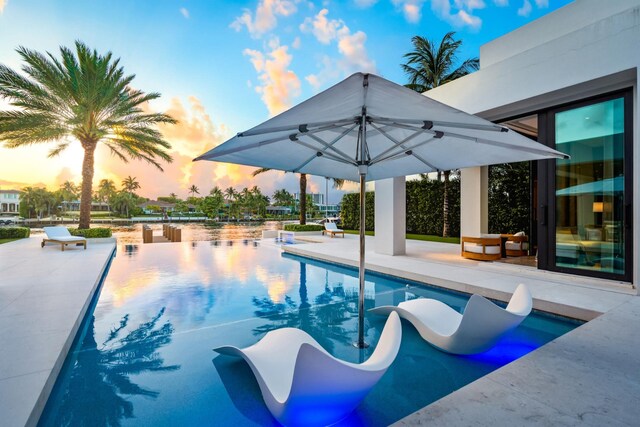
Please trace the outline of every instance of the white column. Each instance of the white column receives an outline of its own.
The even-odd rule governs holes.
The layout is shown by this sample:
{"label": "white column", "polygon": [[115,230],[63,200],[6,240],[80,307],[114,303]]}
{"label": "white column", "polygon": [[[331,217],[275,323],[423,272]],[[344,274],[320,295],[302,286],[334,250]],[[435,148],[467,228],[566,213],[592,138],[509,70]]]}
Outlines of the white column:
{"label": "white column", "polygon": [[391,255],[401,255],[406,253],[406,186],[405,177],[397,177],[388,179],[375,181],[375,240],[374,249],[376,253]]}
{"label": "white column", "polygon": [[469,168],[461,169],[461,203],[460,226],[461,236],[479,237],[483,233],[487,233],[488,229],[488,167],[475,167]]}

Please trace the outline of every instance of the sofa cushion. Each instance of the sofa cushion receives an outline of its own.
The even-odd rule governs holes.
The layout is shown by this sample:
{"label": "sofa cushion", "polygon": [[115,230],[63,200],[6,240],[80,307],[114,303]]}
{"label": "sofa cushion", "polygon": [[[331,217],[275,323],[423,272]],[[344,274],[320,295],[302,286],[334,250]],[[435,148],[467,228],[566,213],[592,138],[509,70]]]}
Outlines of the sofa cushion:
{"label": "sofa cushion", "polygon": [[[472,243],[468,243],[464,242],[464,251],[481,254],[483,253],[483,246],[480,244]],[[500,254],[501,250],[500,246],[485,246],[485,250],[484,253],[489,254]]]}
{"label": "sofa cushion", "polygon": [[[507,241],[505,244],[505,248],[508,250],[521,250],[521,248],[520,243]],[[528,250],[529,246],[530,245],[526,242],[522,242],[522,250]]]}
{"label": "sofa cushion", "polygon": [[484,238],[500,238],[501,236],[501,234],[481,234],[481,237]]}
{"label": "sofa cushion", "polygon": [[523,231],[522,231],[515,233],[514,236],[525,236],[525,232]]}

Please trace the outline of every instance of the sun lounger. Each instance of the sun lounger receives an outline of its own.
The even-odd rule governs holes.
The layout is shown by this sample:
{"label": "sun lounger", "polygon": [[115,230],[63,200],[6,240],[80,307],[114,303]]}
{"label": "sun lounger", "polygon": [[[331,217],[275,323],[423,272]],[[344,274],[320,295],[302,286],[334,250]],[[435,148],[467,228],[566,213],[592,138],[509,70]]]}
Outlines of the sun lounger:
{"label": "sun lounger", "polygon": [[505,310],[484,297],[475,294],[471,296],[462,314],[445,304],[435,299],[421,298],[403,302],[397,306],[381,306],[369,310],[376,314],[384,315],[396,312],[403,318],[411,322],[420,334],[422,338],[437,348],[449,353],[458,354],[475,354],[489,350],[506,334],[517,327],[529,314],[532,309],[532,297],[526,285],[520,284],[516,289]]}
{"label": "sun lounger", "polygon": [[329,234],[332,238],[337,234],[342,234],[343,239],[344,237],[344,231],[340,229],[338,229],[336,224],[331,222],[325,222],[324,226],[325,230],[324,229],[323,234],[325,233]]}
{"label": "sun lounger", "polygon": [[42,240],[41,247],[45,247],[45,243],[49,242],[61,244],[62,251],[64,251],[66,245],[71,244],[83,244],[85,251],[87,242],[85,237],[77,236],[72,236],[67,228],[63,226],[51,226],[49,227],[44,227],[44,230],[47,237]]}
{"label": "sun lounger", "polygon": [[366,362],[359,364],[345,362],[330,355],[308,333],[296,328],[282,328],[269,332],[256,344],[242,349],[231,346],[223,346],[213,350],[221,354],[240,357],[247,362],[257,380],[264,400],[272,415],[283,425],[322,426],[334,424],[350,414],[377,383],[395,359],[400,348],[402,332],[400,319],[396,313],[391,313],[382,332],[378,343],[373,353]]}

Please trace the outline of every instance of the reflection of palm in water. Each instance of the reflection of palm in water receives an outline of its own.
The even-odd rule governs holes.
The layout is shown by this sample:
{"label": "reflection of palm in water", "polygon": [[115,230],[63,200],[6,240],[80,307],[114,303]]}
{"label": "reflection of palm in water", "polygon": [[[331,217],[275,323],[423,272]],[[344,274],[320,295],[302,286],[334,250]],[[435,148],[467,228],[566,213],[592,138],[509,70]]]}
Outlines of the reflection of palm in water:
{"label": "reflection of palm in water", "polygon": [[255,312],[256,316],[270,320],[271,322],[257,327],[253,330],[254,335],[262,335],[270,331],[285,327],[294,327],[299,328],[310,334],[321,345],[332,354],[336,342],[341,344],[348,345],[353,341],[353,333],[355,333],[355,322],[352,328],[345,327],[345,323],[352,321],[357,313],[357,305],[353,302],[357,301],[357,295],[346,296],[342,286],[337,286],[331,289],[326,282],[324,292],[315,297],[316,306],[311,306],[308,299],[306,277],[306,263],[300,262],[300,286],[299,291],[300,303],[299,307],[291,297],[285,296],[284,303],[275,303],[268,297],[261,298],[253,297],[252,302],[258,308]]}
{"label": "reflection of palm in water", "polygon": [[138,386],[130,381],[130,376],[150,371],[160,372],[179,370],[179,365],[164,366],[164,360],[158,353],[159,348],[170,343],[174,329],[169,320],[156,329],[158,323],[165,311],[163,307],[156,316],[120,338],[120,333],[126,329],[130,317],[125,314],[117,328],[112,329],[101,348],[96,344],[93,318],[89,327],[65,388],[63,399],[51,425],[68,425],[119,426],[121,418],[133,418],[133,404],[121,396],[144,396],[154,398],[158,396],[158,392]]}

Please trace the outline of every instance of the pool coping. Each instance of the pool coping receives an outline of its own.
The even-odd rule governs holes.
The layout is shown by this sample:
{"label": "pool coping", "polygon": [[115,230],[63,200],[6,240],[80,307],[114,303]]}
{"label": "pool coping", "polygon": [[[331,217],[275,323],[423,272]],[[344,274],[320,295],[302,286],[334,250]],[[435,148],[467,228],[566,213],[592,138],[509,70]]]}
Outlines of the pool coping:
{"label": "pool coping", "polygon": [[[116,239],[89,239],[86,251],[81,248],[69,248],[63,253],[57,244],[40,248],[41,235],[29,238],[0,245],[0,257],[4,257],[5,262],[0,264],[0,271],[12,275],[12,284],[6,288],[16,296],[10,301],[5,299],[0,307],[0,320],[12,325],[16,330],[5,326],[3,330],[3,343],[8,350],[1,354],[0,363],[10,365],[15,374],[4,374],[0,380],[0,412],[8,416],[4,420],[8,426],[36,426],[84,319],[102,283],[117,249]],[[34,303],[42,305],[43,309],[25,309]],[[34,268],[33,276],[24,273],[23,268]],[[35,357],[37,369],[29,365]],[[59,301],[66,301],[64,307],[59,306]],[[15,351],[11,341],[16,342]]]}
{"label": "pool coping", "polygon": [[[636,327],[640,322],[640,297],[630,292],[619,292],[621,297],[595,309],[582,302],[582,306],[573,306],[564,302],[534,298],[534,309],[587,321],[582,325],[522,357],[478,379],[396,422],[392,426],[509,425],[633,425],[640,416],[640,408],[635,401],[640,393],[640,329]],[[441,276],[419,274],[415,268],[412,272],[374,263],[370,257],[366,266],[368,270],[467,293],[478,293],[493,299],[508,301],[511,292],[448,279]],[[318,250],[317,244],[282,247],[283,252],[355,267],[355,257],[340,257],[336,251]],[[612,291],[603,285],[603,289],[595,289],[593,295]],[[412,265],[419,267],[419,262]]]}

